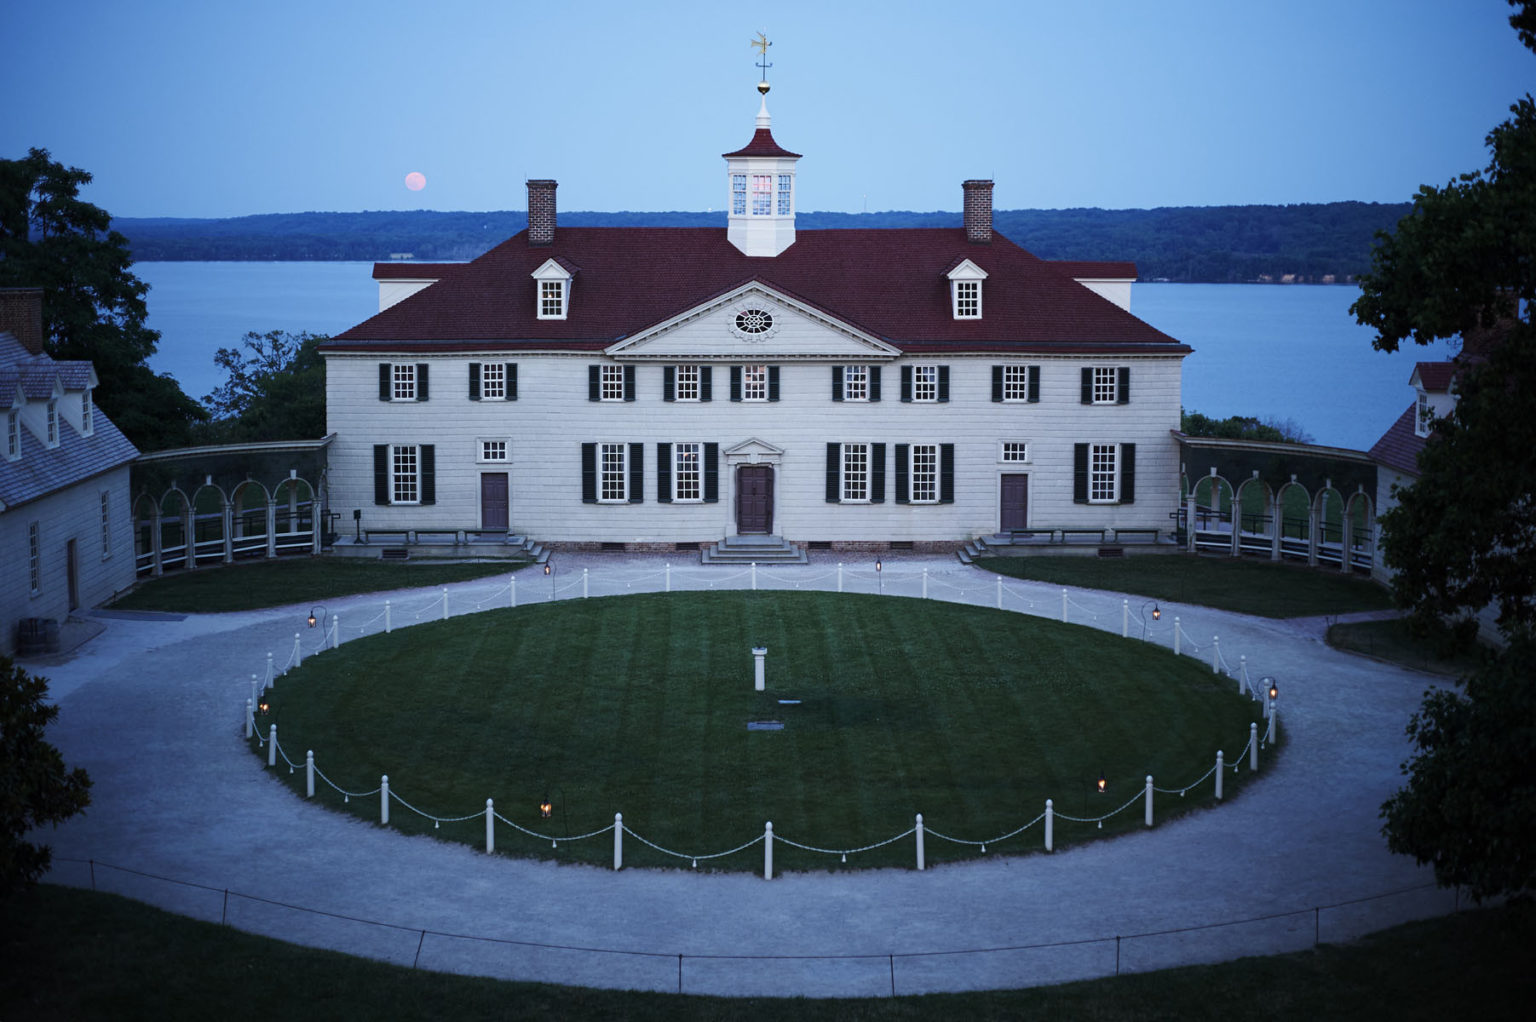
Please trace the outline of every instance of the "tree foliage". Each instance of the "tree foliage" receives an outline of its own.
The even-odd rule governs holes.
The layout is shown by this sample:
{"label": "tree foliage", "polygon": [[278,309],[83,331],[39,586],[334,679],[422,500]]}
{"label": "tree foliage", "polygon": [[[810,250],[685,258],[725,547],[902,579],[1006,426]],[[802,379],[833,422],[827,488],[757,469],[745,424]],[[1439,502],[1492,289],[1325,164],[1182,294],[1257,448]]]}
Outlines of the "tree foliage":
{"label": "tree foliage", "polygon": [[0,657],[0,898],[34,882],[48,867],[52,856],[48,846],[36,846],[23,839],[31,829],[46,824],[56,824],[84,810],[89,803],[90,780],[83,768],[67,769],[59,751],[44,739],[45,729],[60,712],[56,705],[46,705],[47,679],[30,675],[7,658]]}
{"label": "tree foliage", "polygon": [[262,334],[248,331],[238,348],[219,348],[214,362],[226,372],[225,381],[203,400],[213,415],[213,421],[198,432],[204,442],[244,442],[318,438],[324,435],[326,426],[324,361],[317,346],[329,337],[304,332],[296,334],[275,330]]}
{"label": "tree foliage", "polygon": [[24,159],[0,161],[0,286],[44,288],[45,348],[55,358],[92,361],[99,380],[94,402],[142,450],[186,444],[191,426],[205,414],[168,375],[156,375],[146,362],[155,351],[159,334],[146,326],[145,285],[132,273],[127,238],[110,228],[110,215],[79,197],[80,188],[91,181],[90,173],[54,162],[46,150],[32,148]]}
{"label": "tree foliage", "polygon": [[1189,436],[1309,444],[1314,439],[1294,420],[1271,417],[1263,420],[1252,416],[1231,416],[1225,419],[1216,419],[1199,412],[1182,410],[1180,431]]}

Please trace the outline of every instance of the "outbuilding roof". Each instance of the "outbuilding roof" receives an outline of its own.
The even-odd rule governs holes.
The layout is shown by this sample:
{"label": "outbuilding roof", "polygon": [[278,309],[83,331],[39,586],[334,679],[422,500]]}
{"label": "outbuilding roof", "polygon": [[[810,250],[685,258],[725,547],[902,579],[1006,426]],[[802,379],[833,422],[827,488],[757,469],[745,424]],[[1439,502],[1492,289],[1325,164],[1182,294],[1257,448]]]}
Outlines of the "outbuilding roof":
{"label": "outbuilding roof", "polygon": [[1417,408],[1416,402],[1407,409],[1369,450],[1369,455],[1379,463],[1400,472],[1415,476],[1419,474],[1417,456],[1424,446],[1427,438],[1417,435],[1414,428],[1414,418]]}

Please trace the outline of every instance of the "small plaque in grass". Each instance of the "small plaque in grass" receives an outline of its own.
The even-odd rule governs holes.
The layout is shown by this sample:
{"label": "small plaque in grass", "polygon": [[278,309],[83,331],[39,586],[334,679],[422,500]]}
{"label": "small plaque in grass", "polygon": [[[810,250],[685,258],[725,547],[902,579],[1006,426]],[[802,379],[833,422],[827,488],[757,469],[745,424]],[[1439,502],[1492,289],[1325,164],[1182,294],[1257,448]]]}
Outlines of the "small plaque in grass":
{"label": "small plaque in grass", "polygon": [[746,728],[750,731],[775,731],[782,730],[784,726],[781,721],[771,720],[759,720],[757,721],[749,721]]}

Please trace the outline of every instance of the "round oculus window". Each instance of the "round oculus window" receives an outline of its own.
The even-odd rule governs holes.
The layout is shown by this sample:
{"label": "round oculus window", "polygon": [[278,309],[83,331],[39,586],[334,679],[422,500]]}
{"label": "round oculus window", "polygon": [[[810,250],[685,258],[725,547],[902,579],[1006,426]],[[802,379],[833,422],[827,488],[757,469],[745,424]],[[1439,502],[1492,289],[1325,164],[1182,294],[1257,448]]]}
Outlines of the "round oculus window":
{"label": "round oculus window", "polygon": [[768,332],[773,327],[773,317],[768,311],[757,308],[747,308],[737,313],[735,320],[735,328],[743,334],[752,335],[760,335]]}

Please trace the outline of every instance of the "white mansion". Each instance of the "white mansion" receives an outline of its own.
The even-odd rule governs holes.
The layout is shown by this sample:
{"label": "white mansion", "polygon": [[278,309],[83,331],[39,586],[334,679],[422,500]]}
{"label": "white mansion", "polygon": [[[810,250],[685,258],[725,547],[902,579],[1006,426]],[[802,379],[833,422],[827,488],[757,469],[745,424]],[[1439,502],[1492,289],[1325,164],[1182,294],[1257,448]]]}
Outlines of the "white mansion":
{"label": "white mansion", "polygon": [[1163,529],[1179,501],[1180,362],[1192,349],[1130,315],[1131,264],[1044,262],[992,230],[991,181],[965,181],[963,229],[801,230],[795,228],[797,160],[772,139],[765,99],[750,143],[726,156],[727,228],[558,228],[553,180],[528,181],[529,228],[467,264],[379,264],[380,313],[325,344],[331,505],[345,521],[357,510],[365,530],[511,530],[560,546],[612,545],[663,550],[752,534],[779,536],[800,546],[952,548],[975,536],[1026,528]]}

